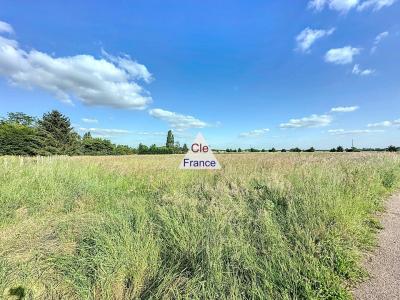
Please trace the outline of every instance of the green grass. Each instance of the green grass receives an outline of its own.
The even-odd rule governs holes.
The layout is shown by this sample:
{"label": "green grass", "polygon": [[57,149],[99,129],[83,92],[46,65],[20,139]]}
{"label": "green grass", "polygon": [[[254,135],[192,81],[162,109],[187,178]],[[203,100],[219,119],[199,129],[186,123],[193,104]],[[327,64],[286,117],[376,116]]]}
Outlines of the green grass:
{"label": "green grass", "polygon": [[30,158],[0,157],[0,298],[25,299],[351,299],[347,287],[365,275],[359,263],[362,253],[374,246],[379,223],[374,215],[382,209],[385,197],[400,185],[400,157],[395,154],[368,154],[360,153],[328,154],[261,153],[217,156],[224,169],[217,171],[183,171],[177,169],[182,156],[76,157]]}

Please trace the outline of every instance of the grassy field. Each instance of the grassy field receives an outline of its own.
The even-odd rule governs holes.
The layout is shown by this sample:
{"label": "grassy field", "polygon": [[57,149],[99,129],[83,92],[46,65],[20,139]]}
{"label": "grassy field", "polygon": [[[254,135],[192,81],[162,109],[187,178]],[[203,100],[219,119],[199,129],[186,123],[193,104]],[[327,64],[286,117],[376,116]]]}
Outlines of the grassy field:
{"label": "grassy field", "polygon": [[0,157],[0,298],[24,299],[349,299],[348,285],[360,279],[364,275],[359,263],[362,252],[371,248],[379,225],[374,216],[381,209],[385,197],[400,185],[400,156],[395,154],[338,153],[334,154],[258,153],[217,156],[224,169],[217,171],[183,171],[177,169],[182,156],[73,157],[32,158]]}

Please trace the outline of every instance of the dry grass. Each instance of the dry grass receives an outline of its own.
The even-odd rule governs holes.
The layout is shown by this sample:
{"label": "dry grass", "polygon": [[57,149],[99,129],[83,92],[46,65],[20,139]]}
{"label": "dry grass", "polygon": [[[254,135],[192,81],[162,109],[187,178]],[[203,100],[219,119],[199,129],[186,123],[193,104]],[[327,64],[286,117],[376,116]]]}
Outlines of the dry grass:
{"label": "dry grass", "polygon": [[224,169],[217,171],[183,171],[177,169],[182,156],[72,157],[30,158],[0,157],[0,297],[18,299],[23,292],[25,299],[250,299],[346,299],[350,297],[345,285],[361,278],[363,273],[358,264],[361,252],[374,246],[374,234],[379,226],[373,214],[382,208],[382,199],[400,184],[400,158],[397,154],[339,153],[333,154],[259,153],[223,155],[217,156]]}

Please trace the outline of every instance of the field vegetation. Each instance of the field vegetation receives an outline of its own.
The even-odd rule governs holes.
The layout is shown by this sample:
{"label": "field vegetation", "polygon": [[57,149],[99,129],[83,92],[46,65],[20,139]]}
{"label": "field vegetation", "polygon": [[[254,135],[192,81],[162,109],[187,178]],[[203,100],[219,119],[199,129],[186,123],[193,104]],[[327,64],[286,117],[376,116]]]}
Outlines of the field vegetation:
{"label": "field vegetation", "polygon": [[375,245],[375,234],[380,225],[375,214],[382,209],[385,197],[400,185],[400,156],[394,153],[239,153],[216,155],[223,168],[217,171],[201,171],[177,170],[182,155],[147,156],[67,157],[61,156],[28,158],[0,156],[0,298],[23,299],[350,299],[349,286],[366,275],[360,265],[361,254]]}

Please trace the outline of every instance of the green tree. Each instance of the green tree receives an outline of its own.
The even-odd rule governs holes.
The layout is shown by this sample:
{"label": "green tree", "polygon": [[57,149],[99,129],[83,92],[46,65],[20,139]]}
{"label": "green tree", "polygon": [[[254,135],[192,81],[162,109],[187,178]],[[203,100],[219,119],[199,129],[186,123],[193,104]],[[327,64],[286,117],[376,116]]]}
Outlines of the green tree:
{"label": "green tree", "polygon": [[115,145],[112,144],[110,140],[99,138],[89,138],[85,137],[87,138],[82,139],[82,153],[85,155],[110,155],[115,154]]}
{"label": "green tree", "polygon": [[387,151],[392,152],[396,152],[397,150],[397,148],[395,146],[391,145],[387,148]]}
{"label": "green tree", "polygon": [[344,150],[342,146],[338,146],[336,149],[336,152],[344,152]]}
{"label": "green tree", "polygon": [[79,154],[79,140],[78,135],[74,132],[70,122],[69,118],[54,109],[53,111],[44,114],[41,120],[38,121],[39,129],[39,133],[45,142],[46,151],[52,154],[65,154],[70,155]]}
{"label": "green tree", "polygon": [[141,142],[138,147],[138,154],[148,154],[148,148],[147,146],[142,144]]}
{"label": "green tree", "polygon": [[35,124],[37,120],[33,117],[21,112],[11,112],[7,114],[7,118],[3,122],[17,124],[29,127],[33,127]]}
{"label": "green tree", "polygon": [[45,155],[46,153],[42,151],[43,145],[43,141],[38,134],[37,129],[35,128],[15,123],[2,123],[0,126],[0,155],[25,155],[29,156],[40,155]]}
{"label": "green tree", "polygon": [[184,153],[187,153],[189,151],[188,147],[186,143],[185,142],[182,148],[182,152]]}
{"label": "green tree", "polygon": [[167,148],[173,148],[174,146],[174,136],[172,130],[169,130],[167,134],[166,145]]}
{"label": "green tree", "polygon": [[87,139],[91,139],[92,137],[91,133],[90,132],[86,132],[85,134],[84,132],[83,139],[83,140]]}
{"label": "green tree", "polygon": [[134,149],[126,145],[116,145],[114,150],[114,154],[117,155],[128,155],[135,154],[135,153]]}

